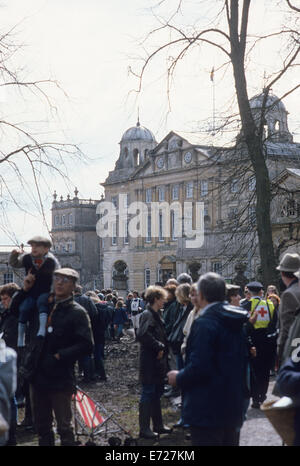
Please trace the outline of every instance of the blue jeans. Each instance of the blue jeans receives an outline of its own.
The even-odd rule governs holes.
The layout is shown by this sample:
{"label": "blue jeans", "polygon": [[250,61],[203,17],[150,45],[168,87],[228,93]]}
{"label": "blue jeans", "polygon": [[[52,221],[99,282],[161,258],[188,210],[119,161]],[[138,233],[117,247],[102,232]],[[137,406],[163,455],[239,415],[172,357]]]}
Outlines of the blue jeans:
{"label": "blue jeans", "polygon": [[19,322],[25,324],[29,320],[31,312],[32,312],[35,307],[37,307],[39,313],[43,313],[47,314],[49,313],[49,309],[48,302],[49,293],[42,293],[41,295],[36,298],[35,298],[31,296],[26,297],[19,307]]}
{"label": "blue jeans", "polygon": [[117,330],[117,335],[116,335],[118,339],[122,334],[122,333],[124,325],[122,324],[117,324],[117,328],[116,332]]}
{"label": "blue jeans", "polygon": [[150,403],[154,401],[156,399],[160,399],[164,391],[164,384],[142,384],[142,391],[140,401],[142,403]]}

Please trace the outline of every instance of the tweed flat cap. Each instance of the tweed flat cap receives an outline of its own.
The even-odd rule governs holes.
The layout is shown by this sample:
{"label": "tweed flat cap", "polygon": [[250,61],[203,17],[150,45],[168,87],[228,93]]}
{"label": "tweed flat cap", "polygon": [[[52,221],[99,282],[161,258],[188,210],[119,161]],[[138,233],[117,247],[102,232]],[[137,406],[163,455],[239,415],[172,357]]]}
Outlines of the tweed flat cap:
{"label": "tweed flat cap", "polygon": [[289,272],[293,272],[291,273],[297,272],[300,268],[300,258],[299,254],[295,253],[286,253],[282,258],[279,265],[276,269],[280,271]]}
{"label": "tweed flat cap", "polygon": [[29,240],[28,243],[29,244],[35,243],[38,244],[43,244],[45,246],[50,248],[52,245],[52,243],[50,239],[42,236],[35,236]]}
{"label": "tweed flat cap", "polygon": [[54,275],[61,275],[73,278],[76,280],[80,279],[79,278],[79,275],[77,271],[73,269],[69,268],[61,268],[54,271]]}
{"label": "tweed flat cap", "polygon": [[245,286],[251,291],[258,291],[262,289],[263,289],[263,287],[262,283],[261,283],[257,281],[254,281],[249,283]]}

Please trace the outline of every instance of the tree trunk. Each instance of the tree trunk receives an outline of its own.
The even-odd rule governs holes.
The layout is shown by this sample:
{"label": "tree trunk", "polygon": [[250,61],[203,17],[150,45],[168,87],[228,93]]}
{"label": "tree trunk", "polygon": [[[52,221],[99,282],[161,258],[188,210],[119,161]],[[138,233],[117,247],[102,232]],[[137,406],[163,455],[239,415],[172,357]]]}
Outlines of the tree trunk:
{"label": "tree trunk", "polygon": [[231,15],[228,21],[230,31],[231,57],[234,75],[235,85],[239,109],[242,125],[242,130],[252,164],[256,179],[256,198],[257,196],[256,211],[257,229],[264,287],[270,284],[277,284],[276,264],[273,246],[272,232],[270,214],[271,196],[269,175],[264,153],[262,138],[251,111],[247,90],[244,59],[245,48],[246,26],[248,19],[248,13],[246,4],[250,5],[249,1],[245,0],[244,3],[242,22],[243,26],[241,34],[245,34],[245,37],[239,37],[238,30],[238,0],[231,0]]}

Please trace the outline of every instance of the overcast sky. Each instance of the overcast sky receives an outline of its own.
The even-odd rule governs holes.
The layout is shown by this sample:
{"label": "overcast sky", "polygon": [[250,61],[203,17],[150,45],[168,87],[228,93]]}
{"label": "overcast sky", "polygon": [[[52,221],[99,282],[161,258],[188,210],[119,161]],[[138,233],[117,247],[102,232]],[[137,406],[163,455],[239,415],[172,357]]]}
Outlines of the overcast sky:
{"label": "overcast sky", "polygon": [[[159,142],[170,130],[189,131],[200,121],[200,126],[208,127],[212,116],[212,84],[209,78],[211,68],[218,65],[220,58],[210,49],[205,49],[201,56],[198,50],[193,51],[190,60],[182,60],[176,72],[171,93],[171,112],[167,113],[166,85],[164,65],[174,51],[168,50],[150,67],[143,86],[143,91],[139,96],[131,91],[138,86],[138,82],[128,70],[129,66],[134,70],[140,66],[139,58],[146,56],[140,41],[157,23],[149,8],[158,2],[151,0],[10,0],[2,3],[1,14],[1,33],[17,25],[15,32],[17,40],[23,47],[14,60],[27,78],[44,79],[50,78],[58,81],[67,94],[67,99],[62,92],[53,92],[53,98],[59,111],[53,123],[51,113],[44,103],[38,104],[28,99],[18,107],[10,94],[0,94],[0,103],[5,114],[15,121],[39,121],[38,130],[54,138],[79,145],[90,160],[86,165],[67,161],[68,172],[74,186],[78,187],[80,197],[98,199],[102,191],[99,185],[113,168],[119,153],[119,142],[125,130],[136,124],[138,108],[141,124],[151,129]],[[0,221],[6,224],[6,230],[0,234],[0,244],[10,244],[13,240],[7,230],[14,230],[16,242],[26,242],[31,234],[46,231],[39,216],[27,214],[12,208]],[[280,68],[280,60],[273,45],[259,50],[250,66],[248,85],[250,95],[259,93],[263,86],[263,76],[274,68],[274,61]],[[250,15],[250,28],[266,32],[275,29],[282,19],[277,8],[272,9],[276,1],[255,1],[257,10]],[[221,71],[215,74],[215,90],[216,114],[222,114],[234,101],[230,66],[226,75]],[[204,2],[204,8],[199,12],[198,1],[186,0],[187,7],[183,21],[192,21],[199,24],[210,14],[215,2]],[[284,100],[289,114],[289,128],[295,133],[294,138],[299,141],[299,92]],[[67,187],[58,179],[49,178],[49,189],[42,190],[46,209],[51,207],[51,194],[54,190],[65,198],[68,193]],[[278,96],[285,92],[286,88],[282,84],[273,90]],[[297,72],[289,79],[291,84],[297,80]],[[153,43],[153,47],[159,43],[159,36]],[[203,133],[203,143],[208,141]],[[269,11],[264,9],[265,2]]]}

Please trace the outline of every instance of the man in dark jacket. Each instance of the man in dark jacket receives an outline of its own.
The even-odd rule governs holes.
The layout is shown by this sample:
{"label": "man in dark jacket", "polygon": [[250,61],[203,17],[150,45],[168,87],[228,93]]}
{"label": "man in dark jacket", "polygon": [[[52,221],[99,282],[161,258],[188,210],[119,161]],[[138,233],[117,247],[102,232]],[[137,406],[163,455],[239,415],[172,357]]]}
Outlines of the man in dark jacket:
{"label": "man in dark jacket", "polygon": [[243,422],[245,391],[245,381],[247,365],[246,352],[246,341],[243,331],[243,326],[247,319],[247,312],[224,302],[225,298],[225,282],[223,278],[213,272],[202,275],[198,282],[199,302],[201,309],[200,315],[193,323],[187,343],[185,366],[181,371],[172,371],[168,373],[169,383],[182,389],[183,395],[182,415],[184,422],[190,425],[193,446],[207,446],[238,445],[238,432]]}
{"label": "man in dark jacket", "polygon": [[90,354],[93,350],[93,341],[90,320],[84,308],[74,301],[73,294],[79,274],[74,269],[63,268],[55,271],[54,276],[54,287],[55,299],[48,318],[46,335],[43,350],[34,375],[31,381],[31,388],[33,403],[35,426],[37,430],[39,439],[39,445],[54,445],[54,433],[52,429],[52,411],[54,411],[57,424],[57,429],[62,445],[74,445],[74,435],[71,423],[72,417],[71,400],[76,386],[74,374],[74,365],[80,356]]}
{"label": "man in dark jacket", "polygon": [[[86,310],[88,314],[90,319],[94,342],[97,331],[98,312],[96,307],[92,299],[88,296],[82,294],[82,288],[80,285],[76,285],[74,296],[74,300],[79,304]],[[83,355],[79,360],[79,365],[83,372],[83,378],[82,382],[87,383],[91,383],[95,378],[95,372],[94,361],[91,354]]]}
{"label": "man in dark jacket", "polygon": [[4,308],[4,310],[1,315],[0,328],[0,333],[3,333],[2,337],[5,341],[7,347],[10,347],[17,351],[18,322],[19,313],[18,310],[18,306],[23,299],[26,294],[23,290],[20,290],[19,286],[14,283],[9,283],[1,287],[0,294],[1,302]]}
{"label": "man in dark jacket", "polygon": [[32,274],[30,274],[25,277],[22,290],[16,283],[9,283],[2,286],[0,292],[1,302],[5,309],[2,315],[0,327],[0,333],[3,333],[2,339],[3,338],[7,346],[12,348],[18,353],[17,365],[18,371],[16,395],[12,401],[12,410],[13,414],[9,440],[9,445],[15,445],[16,441],[15,434],[18,403],[23,404],[25,400],[25,415],[23,420],[19,425],[26,428],[28,430],[33,428],[32,413],[29,391],[29,384],[19,376],[19,369],[24,357],[24,348],[17,348],[19,312],[19,305],[26,297],[28,292],[31,288],[31,280]]}
{"label": "man in dark jacket", "polygon": [[[14,283],[9,283],[0,288],[0,293],[1,303],[3,306],[4,310],[1,314],[0,329],[0,333],[7,347],[9,347],[17,351],[18,321],[19,312],[18,311],[18,305],[24,298],[25,292],[19,288],[19,286]],[[11,412],[9,436],[7,445],[16,445],[17,403],[15,396],[11,400]],[[28,414],[28,408],[25,413]]]}

